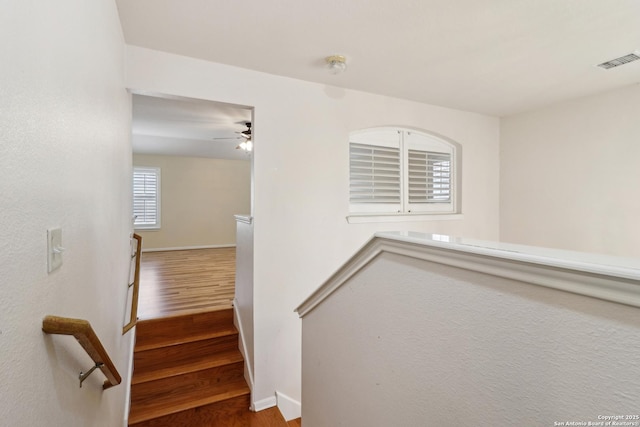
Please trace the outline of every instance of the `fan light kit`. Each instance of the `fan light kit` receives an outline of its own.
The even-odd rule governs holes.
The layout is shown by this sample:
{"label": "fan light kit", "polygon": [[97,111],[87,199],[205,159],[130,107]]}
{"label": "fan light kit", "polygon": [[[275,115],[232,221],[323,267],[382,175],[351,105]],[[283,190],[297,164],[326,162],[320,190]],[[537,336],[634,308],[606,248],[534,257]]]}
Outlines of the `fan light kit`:
{"label": "fan light kit", "polygon": [[325,58],[325,62],[327,63],[329,69],[332,74],[339,74],[345,71],[347,67],[346,61],[346,57],[342,55],[333,55]]}
{"label": "fan light kit", "polygon": [[237,146],[236,149],[240,149],[244,151],[248,152],[252,151],[253,145],[252,141],[250,139],[245,141],[244,141]]}

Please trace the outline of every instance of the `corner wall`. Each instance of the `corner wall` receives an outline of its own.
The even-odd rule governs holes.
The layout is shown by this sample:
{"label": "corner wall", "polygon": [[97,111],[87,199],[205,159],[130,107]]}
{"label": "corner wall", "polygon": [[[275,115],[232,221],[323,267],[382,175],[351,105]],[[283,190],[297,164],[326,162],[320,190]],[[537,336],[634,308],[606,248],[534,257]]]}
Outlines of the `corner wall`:
{"label": "corner wall", "polygon": [[[377,231],[394,230],[410,230],[461,235],[495,241],[498,235],[498,174],[499,124],[497,118],[281,77],[137,47],[129,46],[127,61],[128,86],[135,90],[204,99],[254,107],[254,223],[254,312],[253,327],[255,360],[253,397],[255,401],[274,401],[275,391],[289,397],[293,407],[301,395],[301,323],[293,310],[301,302]],[[348,134],[354,130],[383,125],[409,126],[441,134],[462,145],[462,218],[451,220],[348,224]]]}
{"label": "corner wall", "polygon": [[638,126],[640,106],[640,83],[619,89],[554,105],[535,111],[504,118],[501,122],[500,177],[500,240],[509,242],[630,257],[640,257],[640,197],[637,197],[640,183],[640,148]]}
{"label": "corner wall", "polygon": [[135,154],[133,158],[134,166],[160,167],[161,171],[161,229],[152,231],[136,230],[143,238],[143,249],[157,249],[214,246],[231,246],[236,244],[236,229],[235,214],[244,214],[250,211],[250,192],[251,178],[250,161],[189,157]]}
{"label": "corner wall", "polygon": [[[13,426],[121,426],[124,421],[131,335],[122,336],[128,274],[129,235],[131,230],[131,193],[130,100],[123,83],[124,43],[115,3],[111,0],[36,2],[11,0],[3,3],[0,18],[0,56],[3,60],[0,76],[0,226],[2,230],[0,241],[0,376],[1,380],[0,423]],[[98,370],[78,388],[78,373],[91,367],[91,360],[72,337],[45,335],[41,330],[43,317],[47,314],[88,319],[123,377],[124,384],[102,391],[103,376]],[[47,228],[62,227],[63,265],[59,270],[47,274]]]}

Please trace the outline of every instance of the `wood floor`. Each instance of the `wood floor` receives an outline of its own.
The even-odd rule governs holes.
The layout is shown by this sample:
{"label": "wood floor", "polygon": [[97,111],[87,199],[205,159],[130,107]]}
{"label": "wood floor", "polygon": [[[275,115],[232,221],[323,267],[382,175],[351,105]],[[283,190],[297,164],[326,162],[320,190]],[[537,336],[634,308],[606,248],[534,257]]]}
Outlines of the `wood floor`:
{"label": "wood floor", "polygon": [[[218,248],[177,251],[155,252],[142,253],[141,262],[138,316],[141,320],[162,318],[180,315],[213,311],[232,307],[235,290],[235,248]],[[224,427],[301,427],[301,419],[286,422],[276,407],[255,413],[248,410],[224,420]],[[206,427],[198,425],[193,427]]]}
{"label": "wood floor", "polygon": [[235,247],[229,248],[204,249],[158,252],[143,252],[141,259],[138,316],[141,320],[193,313],[231,307],[234,296],[235,268]]}
{"label": "wood floor", "polygon": [[286,422],[276,407],[274,407],[258,412],[249,412],[233,419],[230,419],[228,425],[225,421],[225,427],[301,427],[301,420],[299,419],[293,420]]}

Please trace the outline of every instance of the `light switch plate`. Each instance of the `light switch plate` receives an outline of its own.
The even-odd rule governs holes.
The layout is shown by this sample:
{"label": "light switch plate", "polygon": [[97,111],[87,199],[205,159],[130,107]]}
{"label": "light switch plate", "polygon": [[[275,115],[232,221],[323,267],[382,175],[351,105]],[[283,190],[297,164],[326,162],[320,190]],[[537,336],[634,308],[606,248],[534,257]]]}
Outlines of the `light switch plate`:
{"label": "light switch plate", "polygon": [[61,228],[53,228],[47,230],[47,239],[48,243],[47,247],[48,257],[48,272],[50,273],[57,269],[61,266],[63,262],[63,258],[62,253],[64,249],[62,246],[62,232]]}

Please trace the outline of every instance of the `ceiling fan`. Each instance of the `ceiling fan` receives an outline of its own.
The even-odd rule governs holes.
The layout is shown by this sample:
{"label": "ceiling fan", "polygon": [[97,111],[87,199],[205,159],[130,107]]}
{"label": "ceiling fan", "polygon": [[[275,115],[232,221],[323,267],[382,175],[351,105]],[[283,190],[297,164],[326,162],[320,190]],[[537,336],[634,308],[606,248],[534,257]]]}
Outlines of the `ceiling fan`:
{"label": "ceiling fan", "polygon": [[246,139],[243,141],[235,148],[237,149],[241,149],[246,152],[251,152],[253,147],[251,126],[251,122],[246,122],[245,125],[247,128],[245,131],[239,132],[240,136]]}
{"label": "ceiling fan", "polygon": [[221,137],[211,138],[214,140],[230,140],[228,139],[242,140],[236,148],[236,149],[240,149],[248,153],[252,151],[253,146],[252,137],[251,122],[245,122],[246,130],[240,132],[236,132],[239,136],[231,137]]}
{"label": "ceiling fan", "polygon": [[251,126],[251,122],[245,122],[244,124],[247,128],[246,130],[239,132],[241,131],[236,131],[237,135],[239,136],[223,137],[215,137],[211,139],[215,140],[222,140],[237,139],[235,140],[241,139],[250,140],[252,135]]}
{"label": "ceiling fan", "polygon": [[247,129],[241,132],[238,132],[240,135],[241,136],[250,141],[252,134],[251,128],[252,124],[251,122],[245,122],[245,127],[246,125]]}

